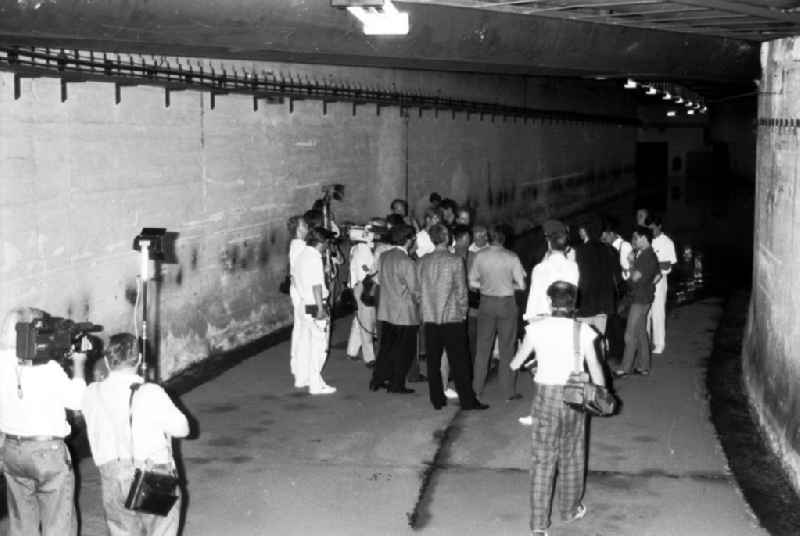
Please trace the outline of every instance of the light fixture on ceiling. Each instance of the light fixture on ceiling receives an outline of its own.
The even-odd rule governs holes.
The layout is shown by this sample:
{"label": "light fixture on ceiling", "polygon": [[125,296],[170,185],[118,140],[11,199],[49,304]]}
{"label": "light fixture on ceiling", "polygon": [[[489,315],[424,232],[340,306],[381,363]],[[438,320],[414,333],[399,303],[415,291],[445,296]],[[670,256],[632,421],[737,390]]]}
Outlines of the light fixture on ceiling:
{"label": "light fixture on ceiling", "polygon": [[657,89],[653,86],[649,86],[646,92],[647,95],[655,95],[658,93]]}
{"label": "light fixture on ceiling", "polygon": [[662,98],[662,100],[668,101],[672,100],[672,96],[670,92],[668,91],[667,90]]}
{"label": "light fixture on ceiling", "polygon": [[675,100],[674,102],[678,104],[682,104],[684,101],[682,97],[678,96]]}
{"label": "light fixture on ceiling", "polygon": [[356,17],[363,25],[363,34],[368,35],[407,35],[409,31],[409,18],[408,13],[398,11],[396,7],[391,0],[331,0],[331,6],[336,7],[346,7],[349,13]]}
{"label": "light fixture on ceiling", "polygon": [[674,110],[668,110],[666,113],[667,117],[675,117],[676,115],[676,111]]}
{"label": "light fixture on ceiling", "polygon": [[687,112],[688,115],[693,115],[695,114],[695,110],[693,109],[688,109]]}
{"label": "light fixture on ceiling", "polygon": [[628,78],[626,82],[623,87],[626,89],[634,89],[638,86],[637,82],[632,79]]}
{"label": "light fixture on ceiling", "polygon": [[694,105],[695,104],[691,101],[687,101],[686,100],[685,105],[688,108],[692,108]]}
{"label": "light fixture on ceiling", "polygon": [[700,109],[701,114],[702,113],[706,113],[707,112],[707,108],[706,106],[702,106]]}

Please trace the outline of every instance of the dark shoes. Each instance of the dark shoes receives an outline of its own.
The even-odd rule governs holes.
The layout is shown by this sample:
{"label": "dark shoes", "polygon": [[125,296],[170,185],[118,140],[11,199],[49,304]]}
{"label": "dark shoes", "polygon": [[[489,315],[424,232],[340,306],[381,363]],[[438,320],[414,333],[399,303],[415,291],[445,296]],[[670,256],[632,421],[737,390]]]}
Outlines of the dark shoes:
{"label": "dark shoes", "polygon": [[415,392],[415,390],[413,389],[408,388],[404,387],[402,387],[398,389],[387,388],[388,393],[399,394],[410,394]]}
{"label": "dark shoes", "polygon": [[522,399],[523,398],[522,394],[518,393],[515,394],[507,398],[506,401],[508,402]]}
{"label": "dark shoes", "polygon": [[365,363],[366,368],[370,369],[374,369],[375,365],[375,361],[373,361]]}
{"label": "dark shoes", "polygon": [[433,404],[433,408],[436,410],[440,410],[444,408],[443,407],[447,406],[447,403],[445,402],[441,404]]}
{"label": "dark shoes", "polygon": [[491,407],[487,404],[482,403],[478,401],[476,401],[473,405],[465,407],[462,407],[462,410],[468,411],[471,410],[485,410]]}
{"label": "dark shoes", "polygon": [[378,382],[375,381],[375,380],[371,380],[369,385],[370,391],[376,391],[381,388],[387,388],[388,390],[388,381]]}

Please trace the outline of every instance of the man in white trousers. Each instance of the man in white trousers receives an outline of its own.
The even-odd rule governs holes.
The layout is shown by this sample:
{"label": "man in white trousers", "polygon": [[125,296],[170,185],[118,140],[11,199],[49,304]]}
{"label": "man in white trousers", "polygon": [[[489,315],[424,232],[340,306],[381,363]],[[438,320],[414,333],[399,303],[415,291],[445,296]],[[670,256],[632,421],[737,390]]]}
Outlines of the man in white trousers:
{"label": "man in white trousers", "polygon": [[659,216],[653,216],[648,219],[648,226],[653,232],[652,248],[658,258],[660,273],[657,277],[654,300],[648,316],[648,330],[653,348],[653,354],[662,354],[665,349],[666,304],[668,285],[667,279],[673,265],[677,263],[676,251],[673,240],[662,232],[663,221]]}
{"label": "man in white trousers", "polygon": [[287,221],[287,229],[291,238],[288,257],[289,267],[290,287],[289,291],[293,310],[293,322],[290,347],[290,369],[295,381],[295,388],[307,387],[298,381],[298,365],[297,350],[302,324],[303,306],[299,298],[299,293],[293,278],[296,260],[302,251],[307,247],[305,240],[308,230],[308,225],[301,215],[291,216]]}
{"label": "man in white trousers", "polygon": [[323,255],[328,245],[328,241],[333,234],[323,228],[317,227],[309,230],[306,240],[307,247],[299,254],[295,263],[293,276],[303,308],[300,333],[298,337],[296,383],[307,386],[311,395],[336,393],[336,388],[326,384],[321,375],[328,354],[329,334],[330,324],[326,301],[329,292],[326,285],[323,261]]}
{"label": "man in white trousers", "polygon": [[364,238],[356,242],[350,252],[350,287],[353,291],[357,307],[352,321],[350,333],[348,340],[346,354],[351,360],[357,360],[360,349],[364,363],[368,368],[372,368],[375,362],[374,343],[376,324],[376,307],[365,305],[361,300],[364,279],[372,270],[374,263],[373,244],[372,233],[365,230],[364,235],[357,238]]}

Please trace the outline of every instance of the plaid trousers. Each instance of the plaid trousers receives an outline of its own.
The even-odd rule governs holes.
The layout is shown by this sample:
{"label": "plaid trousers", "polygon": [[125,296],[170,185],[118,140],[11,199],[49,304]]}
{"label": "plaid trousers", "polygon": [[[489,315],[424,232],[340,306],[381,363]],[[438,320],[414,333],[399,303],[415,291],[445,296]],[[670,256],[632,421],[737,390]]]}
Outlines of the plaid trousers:
{"label": "plaid trousers", "polygon": [[549,526],[554,484],[557,474],[558,506],[563,519],[568,519],[576,513],[585,489],[585,428],[586,416],[563,403],[562,385],[546,385],[534,383],[534,390],[531,415],[533,416],[532,432],[531,489],[530,497],[531,509],[530,530],[543,530]]}

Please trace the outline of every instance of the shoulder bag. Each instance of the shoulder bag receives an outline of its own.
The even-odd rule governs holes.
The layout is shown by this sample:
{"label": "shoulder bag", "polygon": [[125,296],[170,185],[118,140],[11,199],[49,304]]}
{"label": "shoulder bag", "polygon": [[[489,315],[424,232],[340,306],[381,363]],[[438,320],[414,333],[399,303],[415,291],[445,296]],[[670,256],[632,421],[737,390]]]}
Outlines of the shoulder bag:
{"label": "shoulder bag", "polygon": [[[174,505],[178,498],[177,490],[179,485],[179,479],[174,469],[167,472],[148,469],[135,468],[134,478],[124,505],[127,509],[154,515],[166,516]],[[134,384],[130,386],[131,392],[129,402],[129,423],[131,434],[131,457],[133,458],[132,402],[135,392],[141,384]]]}
{"label": "shoulder bag", "polygon": [[616,398],[606,388],[592,383],[588,373],[584,371],[580,342],[581,323],[575,320],[573,331],[573,340],[575,363],[574,369],[563,389],[563,397],[564,403],[575,409],[593,416],[610,416],[615,412],[617,404]]}

